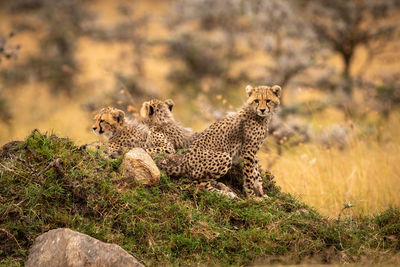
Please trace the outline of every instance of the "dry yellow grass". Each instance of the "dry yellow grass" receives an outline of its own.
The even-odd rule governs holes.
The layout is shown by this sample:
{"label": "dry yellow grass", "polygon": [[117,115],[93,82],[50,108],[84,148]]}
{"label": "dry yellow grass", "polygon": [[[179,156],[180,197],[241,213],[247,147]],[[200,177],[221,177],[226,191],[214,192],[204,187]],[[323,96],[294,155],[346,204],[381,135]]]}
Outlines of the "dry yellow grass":
{"label": "dry yellow grass", "polygon": [[79,144],[96,140],[94,135],[90,132],[91,116],[82,109],[81,105],[83,101],[71,100],[66,97],[60,96],[55,96],[49,93],[46,86],[38,84],[30,84],[22,87],[17,91],[11,93],[7,96],[12,99],[10,105],[13,116],[11,127],[5,124],[0,122],[0,145],[12,140],[22,140],[35,128],[43,132],[53,132],[58,135],[63,136],[68,136]]}
{"label": "dry yellow grass", "polygon": [[[342,150],[335,148],[327,149],[317,144],[307,144],[286,151],[279,158],[271,170],[276,177],[277,182],[285,192],[289,192],[297,195],[308,204],[317,208],[321,213],[331,216],[337,216],[343,208],[345,203],[350,203],[355,206],[350,210],[346,210],[345,215],[356,215],[374,213],[381,211],[391,206],[400,207],[400,127],[398,123],[400,114],[394,113],[390,120],[383,125],[383,132],[380,143],[375,138],[356,134],[352,139],[348,147]],[[261,162],[266,165],[268,157],[277,157],[277,155],[262,155]]]}

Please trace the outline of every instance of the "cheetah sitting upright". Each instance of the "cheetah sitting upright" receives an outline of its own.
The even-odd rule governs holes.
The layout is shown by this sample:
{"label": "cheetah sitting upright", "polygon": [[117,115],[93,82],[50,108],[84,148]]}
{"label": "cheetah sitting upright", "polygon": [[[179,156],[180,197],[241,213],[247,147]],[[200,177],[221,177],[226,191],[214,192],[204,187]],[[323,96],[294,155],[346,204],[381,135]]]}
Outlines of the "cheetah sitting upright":
{"label": "cheetah sitting upright", "polygon": [[141,123],[135,119],[127,120],[125,118],[125,113],[121,110],[111,107],[100,109],[100,112],[94,116],[95,122],[92,128],[96,135],[104,137],[108,143],[108,149],[107,153],[113,155],[120,155],[128,151],[129,149],[137,147],[145,148],[149,129],[145,124]]}
{"label": "cheetah sitting upright", "polygon": [[159,153],[173,154],[179,149],[188,148],[198,134],[189,129],[183,127],[177,122],[175,120],[171,112],[174,104],[172,100],[170,99],[163,101],[156,99],[154,99],[143,103],[140,112],[140,114],[144,121],[149,127],[149,132],[146,144],[148,152]]}
{"label": "cheetah sitting upright", "polygon": [[232,165],[233,161],[241,160],[243,165],[244,182],[243,186],[245,192],[248,197],[253,197],[258,199],[264,196],[262,184],[262,179],[259,173],[258,162],[256,154],[266,138],[268,125],[275,110],[280,103],[281,87],[275,85],[271,87],[267,86],[259,86],[254,88],[249,85],[246,88],[248,98],[246,104],[237,112],[228,116],[221,120],[214,123],[207,128],[194,142],[176,165],[170,164],[162,164],[162,168],[171,176],[186,175],[192,178],[203,188],[207,190],[223,194],[233,199],[238,197],[235,193],[222,183],[215,181],[219,178],[223,176],[228,172]]}

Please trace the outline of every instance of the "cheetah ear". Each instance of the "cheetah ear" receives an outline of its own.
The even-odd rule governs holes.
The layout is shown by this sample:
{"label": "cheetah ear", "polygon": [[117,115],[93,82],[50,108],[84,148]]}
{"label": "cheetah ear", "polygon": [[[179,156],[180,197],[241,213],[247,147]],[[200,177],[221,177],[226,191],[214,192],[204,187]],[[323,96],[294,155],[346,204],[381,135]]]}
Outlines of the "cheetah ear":
{"label": "cheetah ear", "polygon": [[148,115],[150,116],[154,114],[154,110],[153,106],[149,105],[148,108],[149,106],[148,111]]}
{"label": "cheetah ear", "polygon": [[142,107],[140,111],[140,116],[144,118],[145,118],[154,114],[154,108],[151,106],[149,101],[147,101],[142,104]]}
{"label": "cheetah ear", "polygon": [[148,115],[149,111],[149,107],[150,105],[148,101],[145,102],[144,101],[140,110],[140,115],[142,118],[146,118]]}
{"label": "cheetah ear", "polygon": [[254,89],[251,85],[247,85],[246,87],[246,91],[248,98],[250,96]]}
{"label": "cheetah ear", "polygon": [[113,115],[113,119],[117,121],[117,123],[122,124],[124,120],[125,114],[122,110],[118,110],[114,112]]}
{"label": "cheetah ear", "polygon": [[165,99],[165,104],[167,104],[170,111],[172,111],[172,109],[174,105],[174,103],[172,99],[167,99],[166,101]]}
{"label": "cheetah ear", "polygon": [[280,86],[276,85],[275,85],[271,87],[273,93],[279,98],[280,98],[281,94],[281,90],[282,90]]}

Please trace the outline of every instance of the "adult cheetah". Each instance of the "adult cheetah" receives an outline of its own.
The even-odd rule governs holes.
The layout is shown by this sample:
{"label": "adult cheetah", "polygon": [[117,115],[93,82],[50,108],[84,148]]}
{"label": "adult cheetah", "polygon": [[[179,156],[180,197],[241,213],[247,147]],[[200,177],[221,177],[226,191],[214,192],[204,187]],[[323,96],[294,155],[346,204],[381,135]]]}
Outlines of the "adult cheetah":
{"label": "adult cheetah", "polygon": [[216,181],[228,172],[234,162],[241,159],[243,166],[244,183],[243,186],[247,197],[253,197],[257,199],[265,196],[263,191],[262,182],[258,167],[258,162],[256,154],[266,138],[268,125],[276,109],[280,103],[281,87],[277,85],[271,86],[261,86],[253,87],[249,85],[245,88],[248,97],[246,103],[239,111],[228,116],[221,120],[214,123],[201,133],[188,150],[179,160],[175,160],[175,165],[170,163],[166,164],[162,163],[161,167],[166,171],[169,176],[177,176],[186,175],[190,177],[204,189],[225,195],[232,199],[237,198],[237,195],[225,185]]}

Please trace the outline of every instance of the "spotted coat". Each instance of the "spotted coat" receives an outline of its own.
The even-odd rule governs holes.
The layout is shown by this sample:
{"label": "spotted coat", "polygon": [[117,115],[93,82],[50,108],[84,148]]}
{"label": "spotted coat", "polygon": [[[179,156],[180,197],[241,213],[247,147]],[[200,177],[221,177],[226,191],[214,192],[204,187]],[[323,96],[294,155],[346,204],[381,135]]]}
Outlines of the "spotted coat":
{"label": "spotted coat", "polygon": [[108,107],[102,109],[95,117],[95,122],[92,128],[95,134],[103,137],[107,142],[107,154],[114,155],[119,155],[123,154],[132,148],[138,147],[145,148],[147,138],[149,130],[147,126],[135,119],[127,120],[125,118],[125,113],[121,110],[112,107]]}
{"label": "spotted coat", "polygon": [[170,99],[163,101],[156,99],[154,99],[143,103],[140,113],[144,121],[149,127],[149,132],[146,143],[148,152],[153,154],[158,153],[174,154],[177,150],[187,148],[193,141],[198,134],[188,129],[181,126],[173,117],[171,112],[174,105],[173,101]]}
{"label": "spotted coat", "polygon": [[223,119],[212,124],[198,137],[179,161],[176,160],[177,164],[160,164],[169,176],[180,176],[185,175],[190,177],[200,185],[204,189],[226,195],[231,198],[237,198],[236,194],[225,185],[216,181],[221,177],[227,173],[232,166],[233,162],[241,161],[243,165],[244,185],[243,183],[244,190],[247,196],[257,198],[264,197],[262,182],[258,167],[258,162],[256,154],[266,138],[268,125],[275,110],[280,103],[281,88],[276,85],[271,87],[267,86],[259,86],[254,88],[250,86],[245,87],[248,97],[246,104],[237,112],[228,116]]}

